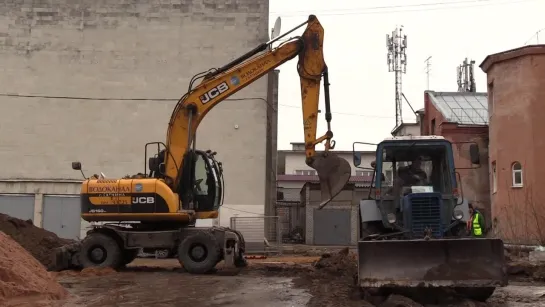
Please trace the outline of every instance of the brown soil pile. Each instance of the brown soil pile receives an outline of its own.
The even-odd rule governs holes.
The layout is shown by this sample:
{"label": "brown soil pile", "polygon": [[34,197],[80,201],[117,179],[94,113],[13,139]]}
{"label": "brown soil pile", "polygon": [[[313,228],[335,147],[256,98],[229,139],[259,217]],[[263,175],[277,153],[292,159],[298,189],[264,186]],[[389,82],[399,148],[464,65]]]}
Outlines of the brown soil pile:
{"label": "brown soil pile", "polygon": [[11,238],[2,232],[0,232],[0,306],[11,306],[26,302],[40,299],[51,300],[57,300],[65,298],[68,294],[66,290],[58,283],[52,277],[37,260]]}
{"label": "brown soil pile", "polygon": [[4,214],[0,214],[0,230],[11,237],[47,268],[49,269],[52,262],[52,249],[68,244],[75,242],[73,241],[60,238],[55,234],[44,229],[34,226],[31,220],[25,221],[15,218],[9,216]]}
{"label": "brown soil pile", "polygon": [[538,264],[533,264],[527,260],[516,260],[518,261],[508,262],[507,267],[507,272],[510,276],[510,279],[519,279],[525,280],[523,279],[538,281],[545,281],[545,263],[537,265]]}
{"label": "brown soil pile", "polygon": [[294,282],[299,286],[309,287],[313,296],[309,301],[308,306],[315,307],[329,307],[374,306],[363,299],[363,293],[356,287],[357,267],[356,254],[350,253],[348,248],[345,248],[336,253],[330,254],[323,254],[322,256],[307,273],[302,272]]}
{"label": "brown soil pile", "polygon": [[314,266],[319,274],[324,274],[336,276],[341,276],[353,278],[357,275],[357,257],[355,253],[350,253],[348,248],[345,248],[334,254],[323,254],[321,258],[314,264]]}

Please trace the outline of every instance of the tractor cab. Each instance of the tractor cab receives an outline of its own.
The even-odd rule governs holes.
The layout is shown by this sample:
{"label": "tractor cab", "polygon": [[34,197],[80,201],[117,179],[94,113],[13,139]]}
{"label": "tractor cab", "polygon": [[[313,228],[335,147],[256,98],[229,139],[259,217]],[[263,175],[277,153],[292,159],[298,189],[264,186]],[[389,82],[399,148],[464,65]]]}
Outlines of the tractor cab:
{"label": "tractor cab", "polygon": [[[450,198],[456,190],[456,181],[451,143],[443,139],[434,139],[430,140],[385,140],[377,146],[375,173],[385,175],[375,178],[375,193],[376,199],[393,199],[402,197],[412,193],[438,193]],[[378,180],[382,176],[385,180]]]}
{"label": "tractor cab", "polygon": [[[406,237],[424,237],[428,236],[443,237],[447,231],[461,223],[464,214],[460,209],[462,198],[459,192],[457,176],[455,167],[452,143],[441,136],[409,136],[387,138],[378,144],[376,148],[375,159],[370,165],[374,172],[373,185],[374,191],[362,211],[362,216],[365,221],[370,222],[377,220],[382,224],[380,228],[394,232]],[[471,162],[478,164],[478,148],[476,144],[470,147]],[[358,159],[355,152],[354,164],[358,167]],[[376,206],[378,210],[370,210],[369,206]]]}

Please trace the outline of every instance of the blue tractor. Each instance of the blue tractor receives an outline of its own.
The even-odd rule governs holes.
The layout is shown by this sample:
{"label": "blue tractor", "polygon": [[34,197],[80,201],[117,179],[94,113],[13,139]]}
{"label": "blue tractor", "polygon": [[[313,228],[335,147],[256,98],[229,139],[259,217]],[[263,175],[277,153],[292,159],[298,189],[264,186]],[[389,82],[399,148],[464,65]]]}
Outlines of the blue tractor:
{"label": "blue tractor", "polygon": [[[446,287],[453,288],[471,298],[483,301],[492,295],[496,287],[508,285],[505,270],[503,240],[492,238],[477,238],[466,235],[467,205],[462,195],[460,176],[455,166],[452,143],[440,136],[407,136],[387,138],[377,145],[375,161],[364,167],[361,154],[354,151],[354,165],[359,168],[370,169],[373,174],[372,186],[368,199],[360,201],[360,236],[358,244],[359,264],[359,285],[366,288],[399,287],[407,288],[432,287]],[[478,167],[480,160],[479,146],[470,142],[469,151],[459,152]]]}

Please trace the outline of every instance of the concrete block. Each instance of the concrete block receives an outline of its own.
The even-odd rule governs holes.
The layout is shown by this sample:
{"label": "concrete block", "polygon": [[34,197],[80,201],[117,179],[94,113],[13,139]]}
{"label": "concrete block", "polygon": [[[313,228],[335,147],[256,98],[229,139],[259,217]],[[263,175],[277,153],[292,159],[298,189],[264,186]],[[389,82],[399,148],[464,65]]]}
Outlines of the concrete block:
{"label": "concrete block", "polygon": [[529,252],[529,261],[534,264],[545,263],[545,251],[533,251]]}

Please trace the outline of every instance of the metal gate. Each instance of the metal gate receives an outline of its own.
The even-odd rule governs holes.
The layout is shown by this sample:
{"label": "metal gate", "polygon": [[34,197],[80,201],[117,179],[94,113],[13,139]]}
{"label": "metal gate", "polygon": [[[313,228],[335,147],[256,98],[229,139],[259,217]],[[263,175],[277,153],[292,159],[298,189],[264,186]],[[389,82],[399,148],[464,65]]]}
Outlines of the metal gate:
{"label": "metal gate", "polygon": [[[230,227],[241,232],[244,237],[246,245],[246,254],[267,254],[271,253],[276,254],[280,254],[282,245],[282,236],[281,227],[279,227],[279,216],[256,216],[254,217],[231,217],[230,222]],[[265,230],[267,224],[268,232]]]}
{"label": "metal gate", "polygon": [[324,209],[320,210],[314,209],[313,219],[314,245],[351,245],[351,211],[342,209]]}
{"label": "metal gate", "polygon": [[35,199],[34,195],[16,195],[2,194],[0,197],[0,212],[7,215],[24,220],[33,220],[34,217]]}
{"label": "metal gate", "polygon": [[45,195],[43,205],[43,228],[56,234],[61,238],[72,239],[77,239],[80,237],[81,227],[81,217],[80,200],[79,196],[61,196]]}

